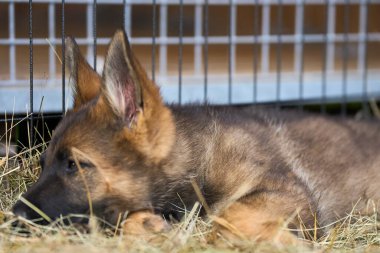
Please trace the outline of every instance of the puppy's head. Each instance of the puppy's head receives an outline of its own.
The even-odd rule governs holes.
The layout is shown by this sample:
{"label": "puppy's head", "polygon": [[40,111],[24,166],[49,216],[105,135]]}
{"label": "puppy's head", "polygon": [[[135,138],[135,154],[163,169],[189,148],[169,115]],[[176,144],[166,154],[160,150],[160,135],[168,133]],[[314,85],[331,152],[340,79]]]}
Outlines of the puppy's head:
{"label": "puppy's head", "polygon": [[170,110],[163,103],[158,88],[148,77],[131,50],[127,37],[123,31],[117,31],[109,45],[102,77],[97,74],[89,65],[81,54],[75,40],[71,38],[66,38],[66,60],[74,86],[74,108],[67,113],[55,130],[48,147],[41,159],[42,172],[37,182],[23,196],[27,201],[18,201],[13,208],[14,213],[29,219],[38,218],[40,214],[24,202],[29,202],[52,219],[70,214],[88,214],[90,211],[112,223],[116,222],[118,214],[127,211],[134,211],[151,208],[151,188],[154,171],[160,162],[167,157],[173,145],[175,128]]}

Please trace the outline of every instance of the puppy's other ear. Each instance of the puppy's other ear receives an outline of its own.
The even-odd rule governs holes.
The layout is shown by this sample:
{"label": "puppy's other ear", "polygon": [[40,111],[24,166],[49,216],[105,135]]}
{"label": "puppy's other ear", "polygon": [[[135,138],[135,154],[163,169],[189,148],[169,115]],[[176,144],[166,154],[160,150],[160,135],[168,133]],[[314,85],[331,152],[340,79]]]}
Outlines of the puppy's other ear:
{"label": "puppy's other ear", "polygon": [[73,80],[74,106],[74,110],[76,110],[82,105],[86,103],[94,98],[99,94],[101,85],[101,78],[93,69],[84,58],[80,52],[79,48],[75,40],[71,37],[67,37],[65,41],[65,54],[66,64],[69,70],[70,76]]}

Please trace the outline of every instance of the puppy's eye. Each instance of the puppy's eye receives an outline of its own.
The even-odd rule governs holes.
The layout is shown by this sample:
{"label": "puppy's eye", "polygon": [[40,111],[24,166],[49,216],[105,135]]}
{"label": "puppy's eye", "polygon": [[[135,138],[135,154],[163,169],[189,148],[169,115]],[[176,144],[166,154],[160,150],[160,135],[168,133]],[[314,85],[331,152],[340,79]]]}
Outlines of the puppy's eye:
{"label": "puppy's eye", "polygon": [[66,170],[67,173],[73,173],[77,171],[78,170],[77,163],[76,165],[75,161],[69,160],[68,163]]}
{"label": "puppy's eye", "polygon": [[73,160],[68,160],[68,163],[66,168],[66,172],[69,173],[75,173],[78,169],[78,168],[82,169],[91,168],[94,166],[91,163],[87,162],[78,162],[78,164]]}

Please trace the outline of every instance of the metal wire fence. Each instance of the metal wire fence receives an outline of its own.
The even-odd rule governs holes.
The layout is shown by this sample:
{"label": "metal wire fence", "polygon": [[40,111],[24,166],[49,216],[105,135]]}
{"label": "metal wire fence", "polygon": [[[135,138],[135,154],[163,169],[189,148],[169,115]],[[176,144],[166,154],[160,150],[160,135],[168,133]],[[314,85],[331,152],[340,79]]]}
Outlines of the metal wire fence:
{"label": "metal wire fence", "polygon": [[[151,46],[151,78],[160,85],[165,100],[170,103],[205,102],[221,104],[274,103],[279,106],[283,103],[303,104],[312,102],[324,105],[330,101],[342,103],[342,114],[346,113],[346,102],[351,101],[361,101],[364,106],[370,97],[376,97],[380,92],[380,66],[377,59],[369,61],[371,54],[376,56],[380,50],[380,29],[376,14],[380,4],[380,0],[176,0],[52,0],[16,0],[2,2],[1,8],[8,7],[8,36],[0,37],[0,46],[6,46],[9,54],[9,71],[6,78],[0,78],[0,113],[28,113],[31,127],[40,110],[41,100],[44,100],[45,112],[65,112],[70,105],[64,57],[62,57],[61,74],[56,71],[57,59],[55,50],[61,45],[61,55],[65,55],[64,40],[67,31],[65,25],[68,21],[66,5],[86,5],[86,36],[77,38],[78,45],[87,46],[87,57],[92,63],[93,69],[99,69],[102,62],[97,62],[98,46],[108,45],[110,37],[98,37],[98,6],[109,5],[119,6],[123,15],[120,25],[129,35],[132,45],[142,45]],[[136,36],[132,22],[133,8],[140,5],[151,8],[151,36]],[[33,7],[38,4],[48,6],[48,39],[34,36],[33,31],[34,11]],[[34,47],[43,45],[49,46],[48,77],[44,79],[34,77]],[[210,34],[210,8],[221,6],[228,9],[224,17],[227,34]],[[16,37],[16,12],[14,7],[19,4],[28,4],[28,30],[29,38]],[[221,45],[228,48],[227,68],[214,72],[210,71],[211,57],[216,53],[210,53],[210,48]],[[16,48],[20,46],[29,46],[29,80],[18,78]],[[318,13],[321,17],[323,29],[311,33],[305,25],[307,17],[306,10],[322,8]],[[321,58],[318,70],[305,70],[305,65],[311,61],[315,54],[308,56],[306,47],[316,44],[321,45],[321,49],[317,55]],[[249,27],[249,34],[239,34],[240,21],[238,11],[245,7],[252,12],[248,21],[244,19],[243,26]],[[241,72],[240,56],[237,51],[240,46],[251,46],[243,48],[249,53],[248,61],[249,71]],[[169,28],[175,25],[169,21],[169,7],[178,7],[177,31],[174,35],[168,32]],[[168,69],[171,62],[168,51],[173,46],[177,47],[177,73]],[[184,67],[186,63],[185,52],[187,46],[193,47],[192,59],[193,71],[189,74]],[[186,34],[185,26],[189,22],[185,11],[189,7],[193,9],[192,34]],[[60,7],[61,33],[57,36],[57,7]],[[292,31],[286,31],[284,21],[293,20]],[[29,85],[29,97],[23,95],[20,89],[25,90]],[[337,56],[341,52],[341,63],[337,64]],[[293,11],[291,15],[286,10],[290,7]],[[16,106],[14,100],[19,100]]]}

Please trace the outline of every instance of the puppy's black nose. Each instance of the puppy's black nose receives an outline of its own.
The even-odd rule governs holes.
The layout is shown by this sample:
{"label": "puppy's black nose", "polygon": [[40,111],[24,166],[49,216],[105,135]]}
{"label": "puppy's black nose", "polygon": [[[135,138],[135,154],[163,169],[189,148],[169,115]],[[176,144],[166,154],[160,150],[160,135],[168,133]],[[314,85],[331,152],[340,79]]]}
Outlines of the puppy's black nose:
{"label": "puppy's black nose", "polygon": [[[41,225],[45,225],[49,224],[49,221],[46,220],[37,212],[21,201],[19,201],[21,200],[17,201],[15,205],[13,206],[12,211],[16,216],[21,217],[25,219],[29,220],[33,222]],[[31,203],[37,208],[39,208],[39,205],[36,203]]]}
{"label": "puppy's black nose", "polygon": [[26,219],[33,219],[32,214],[33,210],[31,209],[26,205],[22,202],[21,201],[17,201],[15,205],[13,206],[12,211],[15,215]]}

